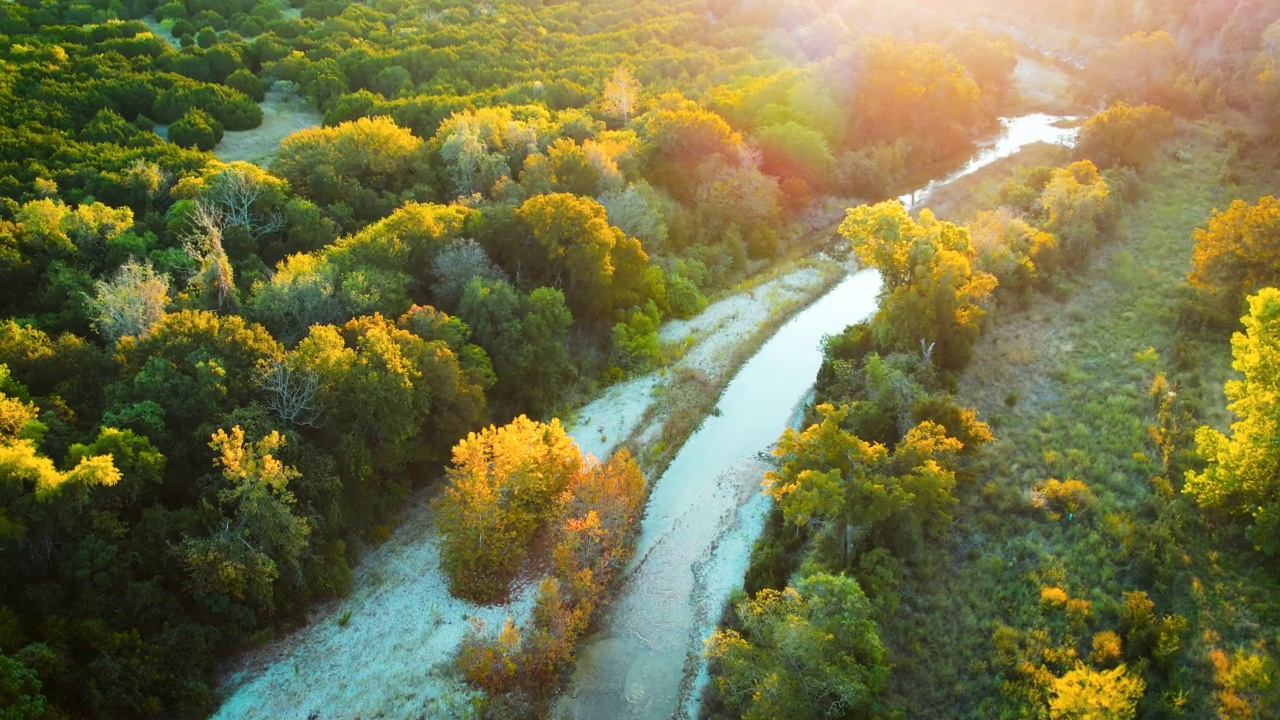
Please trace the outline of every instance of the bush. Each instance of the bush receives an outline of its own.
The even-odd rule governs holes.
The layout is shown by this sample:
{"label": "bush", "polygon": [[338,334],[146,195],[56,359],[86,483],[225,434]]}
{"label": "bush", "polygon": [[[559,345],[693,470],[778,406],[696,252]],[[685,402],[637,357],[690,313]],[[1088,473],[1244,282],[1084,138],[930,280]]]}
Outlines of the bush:
{"label": "bush", "polygon": [[207,151],[211,150],[219,143],[223,136],[223,127],[207,113],[198,109],[193,109],[169,126],[169,140],[177,145]]}
{"label": "bush", "polygon": [[1097,502],[1096,496],[1085,482],[1075,479],[1060,481],[1056,479],[1050,479],[1039,489],[1038,493],[1042,503],[1051,513],[1077,515],[1084,514],[1093,508]]}
{"label": "bush", "polygon": [[1173,137],[1174,128],[1170,113],[1162,108],[1150,105],[1131,107],[1122,102],[1090,118],[1081,130],[1077,151],[1080,157],[1091,159],[1099,168],[1123,167],[1141,167],[1151,162],[1161,147]]}
{"label": "bush", "polygon": [[250,71],[242,68],[233,72],[227,77],[225,84],[229,87],[240,92],[254,101],[261,103],[265,97],[265,89],[261,80]]}
{"label": "bush", "polygon": [[1094,634],[1092,641],[1092,650],[1091,659],[1097,665],[1104,668],[1113,668],[1123,660],[1121,638],[1116,632],[1109,630]]}
{"label": "bush", "polygon": [[1066,591],[1059,587],[1042,587],[1040,593],[1040,602],[1043,609],[1052,609],[1062,607],[1068,603],[1069,597]]}

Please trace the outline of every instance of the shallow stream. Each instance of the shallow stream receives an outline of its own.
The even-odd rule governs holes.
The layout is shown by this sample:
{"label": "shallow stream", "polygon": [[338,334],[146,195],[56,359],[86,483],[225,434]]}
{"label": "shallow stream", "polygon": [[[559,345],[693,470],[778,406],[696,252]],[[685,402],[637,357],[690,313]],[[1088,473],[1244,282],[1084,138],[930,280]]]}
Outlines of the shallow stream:
{"label": "shallow stream", "polygon": [[[721,396],[716,412],[691,436],[652,489],[634,559],[625,571],[621,591],[595,633],[582,643],[570,688],[556,706],[555,717],[576,719],[697,718],[699,697],[709,677],[701,652],[732,592],[741,588],[752,545],[762,530],[769,503],[760,486],[771,448],[786,427],[797,423],[820,367],[822,338],[874,314],[881,279],[874,270],[853,273],[784,325],[741,368]],[[1038,142],[1069,143],[1077,131],[1063,126],[1071,119],[1036,114],[1003,120],[1003,132],[982,147],[964,167],[898,199],[909,207],[922,206],[933,191]]]}

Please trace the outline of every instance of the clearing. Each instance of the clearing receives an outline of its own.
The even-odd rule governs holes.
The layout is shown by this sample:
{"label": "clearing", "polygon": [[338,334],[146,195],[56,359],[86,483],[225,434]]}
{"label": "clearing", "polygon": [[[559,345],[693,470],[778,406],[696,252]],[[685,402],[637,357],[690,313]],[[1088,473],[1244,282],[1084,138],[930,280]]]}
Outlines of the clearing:
{"label": "clearing", "polygon": [[300,130],[318,127],[322,124],[323,115],[308,103],[292,93],[277,89],[271,89],[260,106],[263,112],[263,122],[259,127],[245,131],[226,131],[222,140],[214,149],[214,154],[223,162],[242,161],[253,162],[265,166],[274,155],[283,139]]}

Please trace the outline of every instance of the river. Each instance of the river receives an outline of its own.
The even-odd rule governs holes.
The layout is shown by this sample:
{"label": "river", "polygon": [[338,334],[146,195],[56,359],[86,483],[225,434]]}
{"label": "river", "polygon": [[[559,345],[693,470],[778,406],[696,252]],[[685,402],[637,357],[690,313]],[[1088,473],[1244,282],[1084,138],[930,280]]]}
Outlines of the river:
{"label": "river", "polygon": [[[770,450],[785,428],[798,422],[821,364],[821,339],[874,314],[881,280],[875,271],[865,270],[852,274],[788,322],[745,363],[723,392],[717,410],[688,440],[652,489],[634,558],[624,573],[620,592],[596,631],[582,643],[569,689],[556,705],[554,717],[580,719],[697,718],[702,690],[709,678],[702,650],[732,593],[741,588],[752,545],[762,530],[770,500],[759,491]],[[1066,118],[1037,114],[1003,120],[1003,132],[985,144],[963,168],[900,198],[909,208],[922,205],[934,190],[1038,142],[1065,143],[1074,140],[1075,130],[1062,127]]]}

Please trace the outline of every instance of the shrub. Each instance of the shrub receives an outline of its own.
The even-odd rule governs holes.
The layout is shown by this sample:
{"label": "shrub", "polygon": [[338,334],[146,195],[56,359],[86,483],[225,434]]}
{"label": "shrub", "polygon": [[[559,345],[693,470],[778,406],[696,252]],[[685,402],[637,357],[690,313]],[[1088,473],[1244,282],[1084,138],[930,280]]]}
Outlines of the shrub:
{"label": "shrub", "polygon": [[1120,663],[1123,658],[1122,651],[1122,642],[1120,636],[1115,631],[1107,630],[1093,635],[1091,659],[1095,664],[1108,669],[1114,667]]}
{"label": "shrub", "polygon": [[1047,609],[1052,609],[1065,606],[1068,603],[1069,597],[1066,591],[1059,587],[1042,587],[1040,593],[1040,600],[1042,608]]}
{"label": "shrub", "polygon": [[1051,513],[1077,515],[1084,514],[1093,508],[1097,502],[1095,495],[1086,483],[1077,479],[1069,479],[1065,481],[1050,478],[1038,491],[1044,505]]}
{"label": "shrub", "polygon": [[207,113],[199,109],[192,109],[169,126],[169,140],[180,146],[194,148],[205,151],[212,150],[223,137],[223,127]]}

